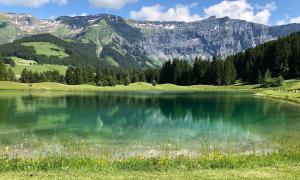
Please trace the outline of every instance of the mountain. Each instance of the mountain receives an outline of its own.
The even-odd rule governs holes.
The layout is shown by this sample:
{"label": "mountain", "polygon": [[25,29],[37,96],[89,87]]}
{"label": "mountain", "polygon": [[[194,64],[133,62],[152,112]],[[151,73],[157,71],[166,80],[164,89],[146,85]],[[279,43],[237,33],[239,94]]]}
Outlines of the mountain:
{"label": "mountain", "polygon": [[300,24],[291,24],[280,26],[268,26],[249,22],[241,20],[231,19],[227,17],[221,18],[211,17],[202,21],[190,22],[157,22],[129,20],[118,16],[106,14],[73,17],[63,16],[53,20],[40,20],[28,14],[8,14],[2,13],[0,16],[0,44],[11,42],[17,39],[35,34],[50,33],[58,37],[66,40],[95,45],[95,53],[98,58],[114,66],[128,68],[135,68],[156,67],[161,65],[165,60],[178,57],[192,60],[197,56],[201,56],[205,58],[211,58],[214,54],[223,57],[240,52],[268,41],[272,40],[300,31]]}
{"label": "mountain", "polygon": [[247,21],[231,19],[227,17],[219,18],[212,17],[202,21],[188,23],[182,22],[145,22],[133,21],[132,24],[143,32],[144,38],[139,43],[142,48],[152,57],[157,58],[164,58],[168,59],[178,57],[190,59],[194,59],[196,55],[201,57],[209,58],[215,55],[223,57],[240,52],[268,41],[276,39],[280,37],[288,35],[294,32],[300,31],[300,24],[293,24],[282,26],[269,27],[264,25],[247,22]]}
{"label": "mountain", "polygon": [[17,40],[11,43],[0,45],[0,56],[5,58],[12,59],[18,58],[18,60],[25,60],[40,64],[45,64],[68,65],[79,66],[83,67],[87,65],[95,67],[99,66],[102,67],[111,67],[107,62],[102,60],[96,56],[95,52],[96,48],[94,44],[89,43],[73,42],[69,42],[61,39],[53,35],[49,34],[37,34]]}

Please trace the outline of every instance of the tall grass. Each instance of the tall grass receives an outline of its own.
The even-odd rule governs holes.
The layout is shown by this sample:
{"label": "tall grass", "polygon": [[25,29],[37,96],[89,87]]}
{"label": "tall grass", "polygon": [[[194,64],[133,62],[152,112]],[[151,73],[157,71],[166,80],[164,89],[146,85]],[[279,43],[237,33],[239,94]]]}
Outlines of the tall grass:
{"label": "tall grass", "polygon": [[183,156],[172,158],[165,157],[155,158],[150,158],[138,157],[125,159],[109,160],[105,158],[95,159],[97,158],[81,157],[70,157],[50,155],[49,156],[34,158],[31,159],[18,157],[10,158],[4,155],[0,157],[0,172],[13,171],[53,171],[76,170],[99,171],[106,170],[145,171],[154,171],[179,170],[215,169],[226,168],[226,169],[249,168],[272,167],[279,167],[288,164],[292,166],[300,166],[300,151],[283,151],[265,155],[259,155],[253,154],[249,155],[245,155],[223,154],[219,152],[213,152],[207,155],[196,158],[191,158]]}

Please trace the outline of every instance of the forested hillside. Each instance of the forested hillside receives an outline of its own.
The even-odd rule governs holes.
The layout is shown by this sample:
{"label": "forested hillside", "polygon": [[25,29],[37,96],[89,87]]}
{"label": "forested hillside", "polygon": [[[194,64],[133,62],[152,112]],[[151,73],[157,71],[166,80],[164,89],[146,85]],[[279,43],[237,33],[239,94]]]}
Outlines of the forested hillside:
{"label": "forested hillside", "polygon": [[228,57],[227,60],[234,60],[238,76],[240,78],[245,82],[258,83],[262,76],[269,70],[273,77],[277,77],[281,76],[287,79],[300,78],[300,32],[297,33],[294,33],[289,36],[273,41],[268,42],[251,49],[249,49],[244,52],[239,53],[233,56]]}
{"label": "forested hillside", "polygon": [[[3,57],[16,57],[21,58],[27,60],[32,60],[40,64],[54,64],[65,65],[82,66],[87,65],[96,66],[98,65],[104,68],[110,65],[104,61],[102,61],[96,56],[95,51],[95,45],[86,43],[72,42],[68,42],[49,34],[40,34],[21,39],[8,44],[0,45],[0,55]],[[47,54],[38,54],[34,46],[29,46],[25,44],[31,42],[35,43],[40,42],[46,42],[54,45],[60,48],[49,48],[44,51],[63,51],[66,55],[65,57],[61,57],[52,55],[47,57]]]}

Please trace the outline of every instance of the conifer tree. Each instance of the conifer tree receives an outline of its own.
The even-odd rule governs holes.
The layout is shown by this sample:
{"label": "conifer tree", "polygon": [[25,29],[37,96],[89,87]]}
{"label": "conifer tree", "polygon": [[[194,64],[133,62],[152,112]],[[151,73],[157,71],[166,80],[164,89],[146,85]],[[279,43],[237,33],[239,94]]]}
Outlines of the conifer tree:
{"label": "conifer tree", "polygon": [[5,65],[2,59],[0,59],[0,81],[4,81],[8,80],[7,77],[7,70]]}

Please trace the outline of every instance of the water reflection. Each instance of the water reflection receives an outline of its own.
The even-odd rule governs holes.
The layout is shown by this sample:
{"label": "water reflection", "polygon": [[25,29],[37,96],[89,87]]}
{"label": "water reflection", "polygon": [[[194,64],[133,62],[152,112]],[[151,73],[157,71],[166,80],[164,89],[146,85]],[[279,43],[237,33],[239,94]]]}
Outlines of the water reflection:
{"label": "water reflection", "polygon": [[256,98],[249,94],[223,93],[171,93],[167,94],[155,93],[128,93],[80,94],[24,93],[18,94],[0,92],[0,140],[2,145],[11,145],[22,142],[33,132],[37,137],[47,139],[54,137],[63,138],[66,134],[83,138],[92,143],[115,145],[148,144],[162,143],[166,141],[184,146],[197,148],[204,140],[210,144],[219,145],[229,141],[233,143],[246,146],[252,143],[261,143],[285,136],[299,137],[300,123],[300,113],[298,107],[289,104],[263,99]]}

